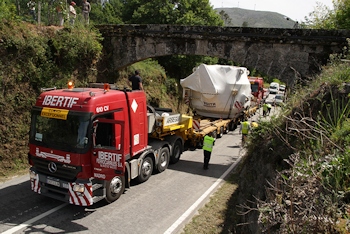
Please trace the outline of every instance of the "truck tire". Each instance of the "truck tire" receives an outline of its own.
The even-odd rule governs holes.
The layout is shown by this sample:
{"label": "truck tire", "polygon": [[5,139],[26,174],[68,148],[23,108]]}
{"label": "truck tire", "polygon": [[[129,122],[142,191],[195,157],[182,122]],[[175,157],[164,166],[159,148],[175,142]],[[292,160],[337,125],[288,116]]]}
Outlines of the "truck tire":
{"label": "truck tire", "polygon": [[142,161],[141,165],[140,172],[137,178],[138,182],[142,183],[148,180],[152,174],[153,172],[153,166],[154,168],[153,159],[151,157],[147,156]]}
{"label": "truck tire", "polygon": [[229,131],[229,126],[226,125],[225,127],[224,134],[228,134],[230,130]]}
{"label": "truck tire", "polygon": [[236,129],[237,125],[236,126],[235,122],[231,121],[229,125],[229,129],[230,131],[234,131]]}
{"label": "truck tire", "polygon": [[173,164],[178,162],[180,158],[182,151],[182,145],[181,140],[176,140],[173,147],[173,150],[172,154],[170,158],[170,163],[172,163]]}
{"label": "truck tire", "polygon": [[224,132],[224,128],[225,127],[221,126],[219,131],[220,131],[218,135],[218,138],[221,138],[223,136]]}
{"label": "truck tire", "polygon": [[123,193],[125,189],[125,177],[123,176],[115,176],[115,177],[110,180],[111,181],[107,181],[106,190],[106,195],[105,200],[109,203],[111,203],[117,200]]}
{"label": "truck tire", "polygon": [[160,150],[159,159],[157,167],[157,172],[160,173],[166,170],[169,164],[170,157],[170,153],[168,148],[165,147]]}

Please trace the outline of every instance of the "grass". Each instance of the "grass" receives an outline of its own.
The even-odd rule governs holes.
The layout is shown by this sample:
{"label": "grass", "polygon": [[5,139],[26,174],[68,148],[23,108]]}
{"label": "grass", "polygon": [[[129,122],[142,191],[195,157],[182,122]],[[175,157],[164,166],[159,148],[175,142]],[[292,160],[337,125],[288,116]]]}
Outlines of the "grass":
{"label": "grass", "polygon": [[191,234],[195,233],[202,234],[229,233],[229,228],[231,228],[230,222],[230,218],[233,214],[232,205],[232,195],[237,191],[238,185],[237,180],[238,178],[236,174],[231,174],[229,178],[222,185],[210,198],[209,202],[205,204],[205,206],[199,209],[198,213],[184,228],[182,233],[187,234]]}

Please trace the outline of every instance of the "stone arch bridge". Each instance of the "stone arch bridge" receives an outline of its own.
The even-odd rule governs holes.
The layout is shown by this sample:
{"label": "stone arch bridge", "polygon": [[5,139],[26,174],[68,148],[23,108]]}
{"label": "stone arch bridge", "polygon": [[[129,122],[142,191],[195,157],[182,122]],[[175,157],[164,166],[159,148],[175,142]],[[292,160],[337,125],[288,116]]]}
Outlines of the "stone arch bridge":
{"label": "stone arch bridge", "polygon": [[330,54],[342,52],[347,45],[347,39],[350,35],[350,30],[321,30],[299,29],[264,28],[229,27],[197,26],[156,25],[97,25],[104,39],[103,44],[106,67],[110,71],[115,71],[139,61],[149,58],[170,55],[197,55],[217,57],[233,61],[249,68],[257,70],[262,73],[279,79],[291,85],[298,79],[309,78],[318,73],[322,65],[326,64]]}

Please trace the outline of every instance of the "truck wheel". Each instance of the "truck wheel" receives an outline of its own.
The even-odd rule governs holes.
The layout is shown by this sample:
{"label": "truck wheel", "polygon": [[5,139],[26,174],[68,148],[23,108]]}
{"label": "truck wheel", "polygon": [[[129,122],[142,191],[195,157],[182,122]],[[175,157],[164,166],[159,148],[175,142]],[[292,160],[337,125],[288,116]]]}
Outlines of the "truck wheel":
{"label": "truck wheel", "polygon": [[181,152],[182,154],[181,150],[182,152],[181,140],[176,140],[176,142],[174,144],[173,148],[173,152],[170,158],[170,163],[172,163],[173,164],[178,162],[180,158]]}
{"label": "truck wheel", "polygon": [[224,128],[222,125],[220,128],[220,133],[218,134],[218,138],[221,138],[223,136],[224,132]]}
{"label": "truck wheel", "polygon": [[150,177],[152,175],[153,169],[153,161],[151,157],[145,157],[142,162],[140,170],[140,173],[138,177],[137,177],[139,182],[141,183],[147,181]]}
{"label": "truck wheel", "polygon": [[112,180],[108,181],[106,187],[106,196],[105,200],[109,203],[111,203],[117,200],[123,193],[125,189],[125,177],[123,176],[115,176]]}
{"label": "truck wheel", "polygon": [[169,149],[165,147],[161,149],[158,163],[157,170],[160,173],[167,169],[167,168],[169,164],[169,160],[170,156],[169,158],[170,152],[169,154]]}

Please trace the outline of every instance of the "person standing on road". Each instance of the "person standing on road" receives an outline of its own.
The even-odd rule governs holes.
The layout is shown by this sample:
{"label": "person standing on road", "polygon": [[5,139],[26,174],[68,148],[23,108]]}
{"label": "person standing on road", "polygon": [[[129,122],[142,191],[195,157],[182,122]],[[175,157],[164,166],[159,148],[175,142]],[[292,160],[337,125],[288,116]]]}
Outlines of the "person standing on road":
{"label": "person standing on road", "polygon": [[142,79],[140,76],[140,72],[137,70],[136,70],[134,75],[129,78],[129,81],[131,88],[132,86],[132,90],[143,90]]}
{"label": "person standing on road", "polygon": [[272,105],[271,104],[267,104],[267,115],[271,115],[270,114],[272,108]]}
{"label": "person standing on road", "polygon": [[212,137],[211,134],[209,134],[205,136],[203,142],[204,161],[203,170],[204,168],[206,170],[210,168],[208,167],[211,156],[212,150],[215,142],[215,138]]}
{"label": "person standing on road", "polygon": [[244,122],[241,122],[240,129],[240,134],[242,134],[242,145],[243,147],[246,141],[246,139],[251,127],[249,122],[247,118],[245,118]]}
{"label": "person standing on road", "polygon": [[88,25],[89,23],[89,14],[91,10],[91,6],[89,2],[87,0],[83,0],[82,12],[84,20],[85,20],[85,24]]}
{"label": "person standing on road", "polygon": [[263,117],[265,117],[268,111],[268,107],[266,102],[264,102],[263,107]]}

